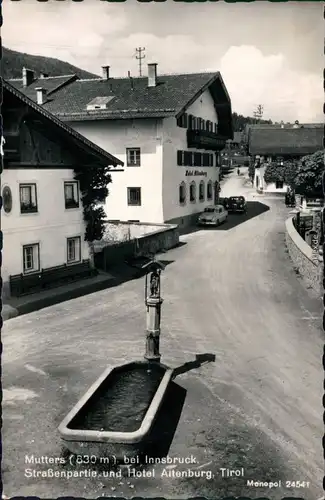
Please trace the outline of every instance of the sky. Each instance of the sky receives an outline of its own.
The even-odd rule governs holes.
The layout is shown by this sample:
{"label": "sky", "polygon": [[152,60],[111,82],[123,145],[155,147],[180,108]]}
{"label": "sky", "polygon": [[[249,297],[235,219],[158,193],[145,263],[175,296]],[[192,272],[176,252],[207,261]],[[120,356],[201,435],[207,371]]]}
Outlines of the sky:
{"label": "sky", "polygon": [[258,1],[250,3],[229,3],[223,2],[189,3],[167,0],[162,3],[143,3],[133,0],[120,3],[111,3],[99,0],[38,2],[34,0],[23,0],[19,2],[3,0],[3,25],[1,33],[3,46],[30,54],[55,57],[97,74],[101,74],[101,66],[110,64],[112,77],[127,76],[129,70],[134,77],[138,75],[138,62],[135,57],[135,47],[145,47],[144,75],[147,63],[158,62],[158,74],[210,71],[220,71],[231,98],[232,108],[237,113],[251,116],[259,104],[264,105],[264,119],[289,122],[323,122],[323,111],[324,95],[322,74],[324,66],[323,56],[324,44],[323,9],[322,2],[292,1],[285,3]]}

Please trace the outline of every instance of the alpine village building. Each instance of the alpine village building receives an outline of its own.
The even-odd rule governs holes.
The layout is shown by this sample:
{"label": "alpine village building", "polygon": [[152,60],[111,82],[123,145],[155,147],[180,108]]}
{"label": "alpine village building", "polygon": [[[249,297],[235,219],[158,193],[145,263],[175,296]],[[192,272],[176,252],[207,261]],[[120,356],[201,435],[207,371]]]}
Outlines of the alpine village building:
{"label": "alpine village building", "polygon": [[2,81],[3,101],[2,105],[3,135],[2,141],[3,171],[1,176],[3,249],[2,277],[3,283],[3,298],[18,296],[90,276],[96,272],[93,268],[91,260],[91,249],[85,239],[85,225],[79,184],[74,175],[74,166],[92,168],[122,165],[121,161],[88,140],[13,87],[8,82]]}
{"label": "alpine village building", "polygon": [[81,80],[74,75],[59,77],[42,76],[37,78],[32,71],[24,69],[23,79],[11,80],[11,84],[32,99],[37,100],[36,88],[42,88],[42,98],[38,104],[85,137],[121,160],[125,166],[124,173],[115,175],[106,202],[105,209],[108,220],[160,223],[177,223],[181,228],[195,222],[199,213],[207,206],[217,202],[219,191],[220,150],[224,149],[227,140],[233,138],[231,104],[229,96],[219,72],[175,75],[157,75],[157,64],[148,64],[148,76],[142,77],[111,78],[109,65],[102,68],[102,78]]}
{"label": "alpine village building", "polygon": [[265,171],[268,164],[273,163],[280,165],[287,160],[299,160],[304,156],[312,154],[323,149],[324,126],[321,124],[300,124],[296,120],[295,124],[269,125],[260,125],[250,126],[248,138],[248,147],[251,158],[255,165],[254,184],[257,190],[270,193],[286,193],[288,186],[283,182],[279,181],[267,184],[264,179]]}

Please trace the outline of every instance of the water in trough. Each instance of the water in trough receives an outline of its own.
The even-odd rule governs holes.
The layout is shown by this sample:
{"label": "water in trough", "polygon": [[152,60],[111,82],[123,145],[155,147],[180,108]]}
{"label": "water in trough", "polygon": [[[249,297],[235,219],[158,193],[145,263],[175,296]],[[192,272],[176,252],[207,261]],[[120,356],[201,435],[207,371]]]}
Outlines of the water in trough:
{"label": "water in trough", "polygon": [[89,430],[119,432],[132,432],[139,429],[146,413],[164,375],[165,371],[160,365],[153,365],[149,371],[147,364],[131,366],[112,373],[107,378],[70,423],[69,428],[82,430]]}

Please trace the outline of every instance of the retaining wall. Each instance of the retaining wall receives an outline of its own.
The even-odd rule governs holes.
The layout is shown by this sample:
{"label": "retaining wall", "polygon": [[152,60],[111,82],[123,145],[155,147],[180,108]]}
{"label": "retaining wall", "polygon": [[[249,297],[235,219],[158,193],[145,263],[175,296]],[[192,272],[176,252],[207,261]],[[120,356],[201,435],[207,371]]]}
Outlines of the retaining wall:
{"label": "retaining wall", "polygon": [[95,243],[95,249],[96,265],[103,269],[107,270],[117,264],[133,257],[146,256],[149,254],[156,254],[178,246],[179,242],[179,230],[177,225],[165,224],[128,224],[124,223],[120,224],[109,223],[107,230],[107,235],[117,235],[123,240],[117,241],[112,239],[108,236],[101,241]]}
{"label": "retaining wall", "polygon": [[321,258],[317,263],[313,261],[313,253],[312,249],[304,240],[295,229],[293,222],[293,217],[286,220],[286,230],[285,235],[288,251],[294,266],[302,277],[306,284],[318,293],[321,293],[321,271],[322,267],[320,262]]}

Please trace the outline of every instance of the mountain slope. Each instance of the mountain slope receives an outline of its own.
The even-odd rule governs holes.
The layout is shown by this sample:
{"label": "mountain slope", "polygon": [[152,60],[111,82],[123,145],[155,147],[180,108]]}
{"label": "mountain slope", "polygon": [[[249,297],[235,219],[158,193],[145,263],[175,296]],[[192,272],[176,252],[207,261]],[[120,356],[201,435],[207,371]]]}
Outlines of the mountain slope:
{"label": "mountain slope", "polygon": [[15,51],[2,47],[1,72],[3,79],[17,78],[21,78],[22,74],[22,68],[25,67],[35,71],[36,76],[39,76],[41,72],[46,73],[50,76],[55,76],[75,74],[84,79],[98,77],[98,76],[74,66],[66,62],[54,58],[32,55]]}

